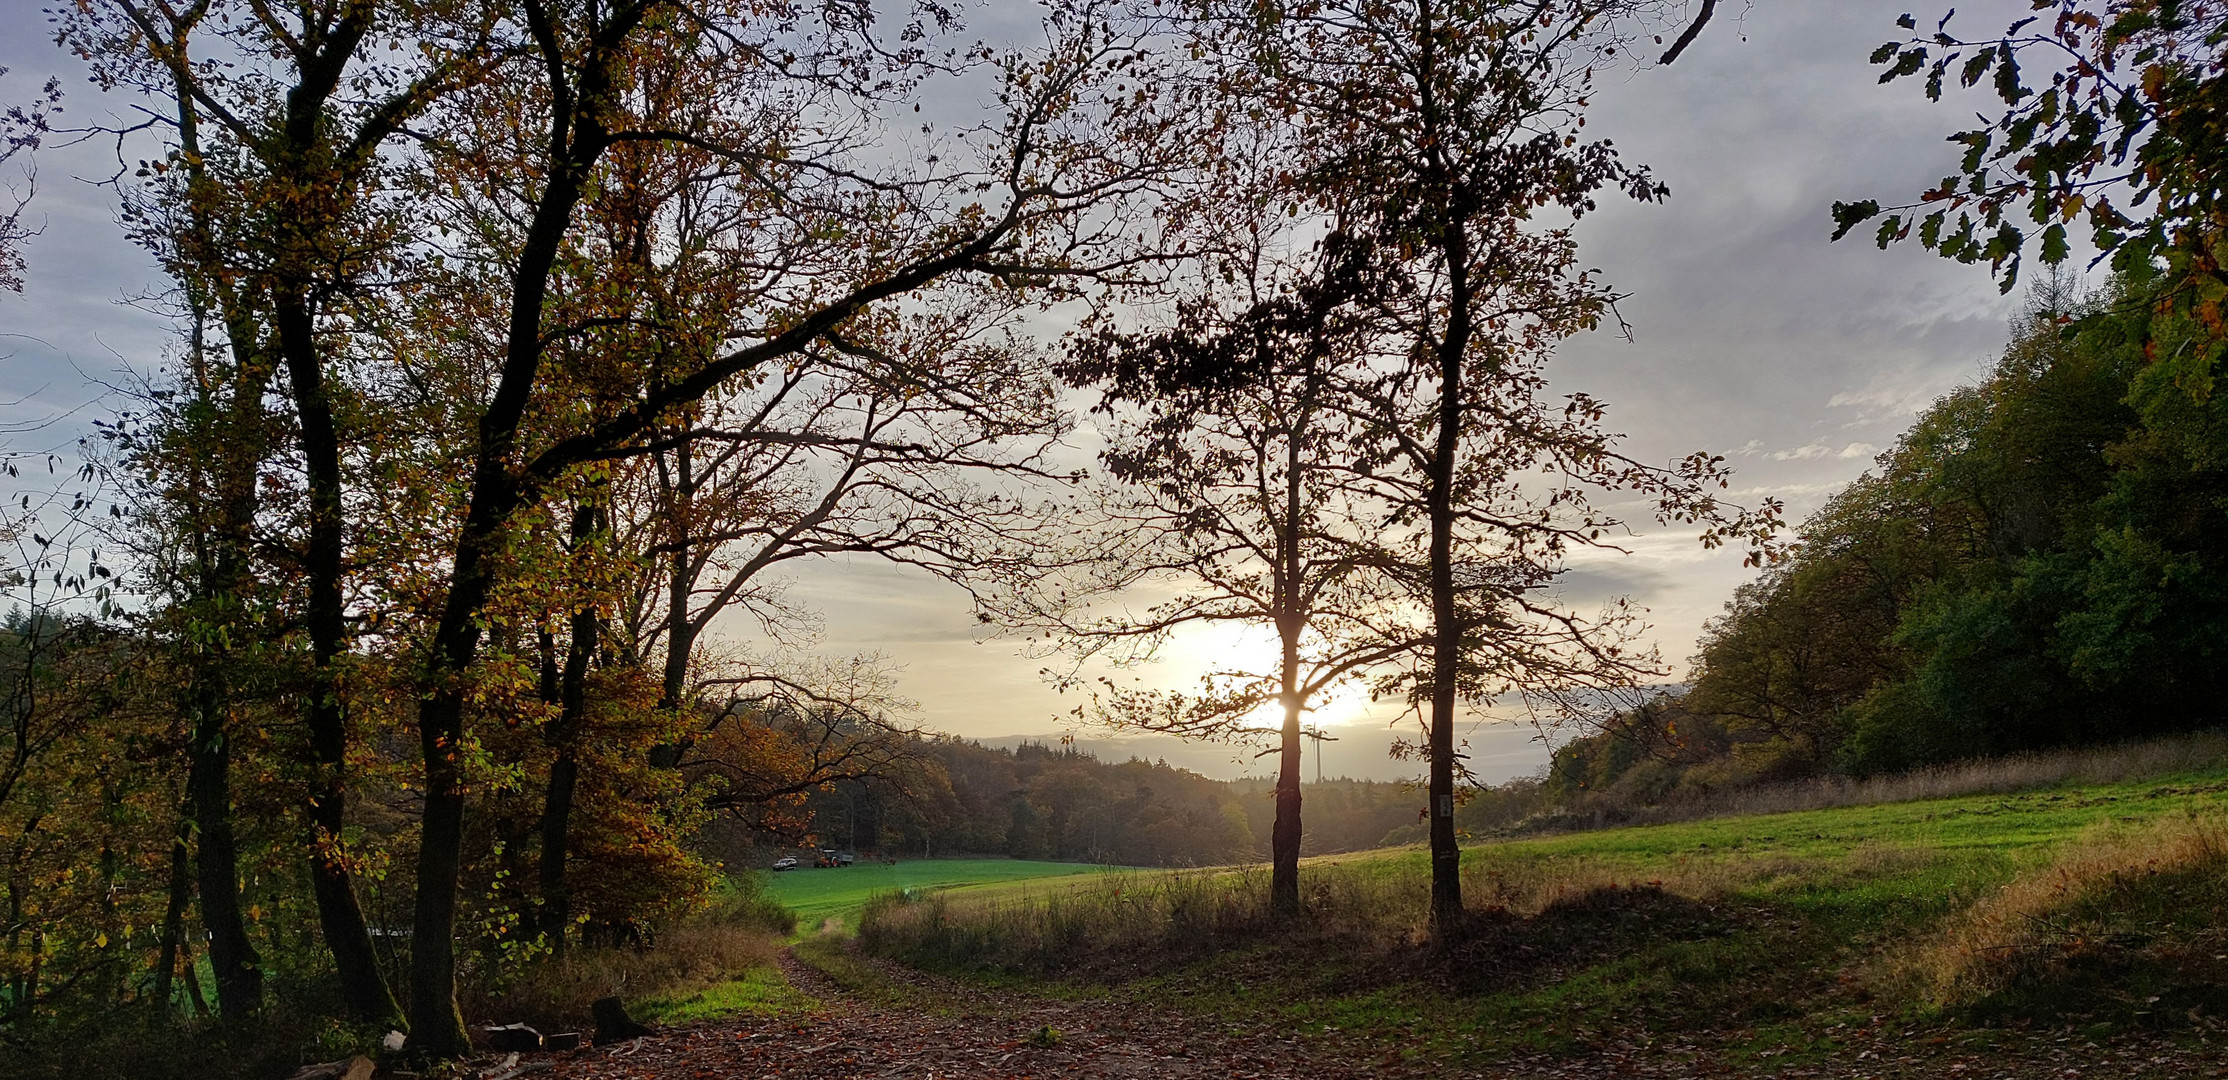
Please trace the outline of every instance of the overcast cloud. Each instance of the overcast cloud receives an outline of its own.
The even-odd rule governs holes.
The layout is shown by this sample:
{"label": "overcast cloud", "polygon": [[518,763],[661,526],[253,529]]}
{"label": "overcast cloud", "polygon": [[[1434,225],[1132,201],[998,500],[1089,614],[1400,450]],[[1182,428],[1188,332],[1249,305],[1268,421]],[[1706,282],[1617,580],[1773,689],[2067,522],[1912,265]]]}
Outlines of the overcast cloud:
{"label": "overcast cloud", "polygon": [[[1971,117],[1975,102],[1927,103],[1911,84],[1880,87],[1866,57],[1906,5],[1865,0],[1760,0],[1744,12],[1737,0],[1675,67],[1619,74],[1602,87],[1593,128],[1672,186],[1670,202],[1646,207],[1611,202],[1581,225],[1582,258],[1625,292],[1631,342],[1607,332],[1567,343],[1555,373],[1559,385],[1603,398],[1634,454],[1663,461],[1696,449],[1725,454],[1738,469],[1737,498],[1781,497],[1797,519],[1863,470],[1933,398],[1979,374],[2000,346],[2017,299],[2000,298],[1984,270],[1945,263],[1915,248],[1881,252],[1859,238],[1828,245],[1833,200],[1910,195],[1952,170],[1944,135]],[[30,247],[30,285],[22,297],[0,297],[0,421],[54,424],[13,438],[17,449],[68,444],[101,406],[98,383],[161,359],[164,324],[129,303],[160,288],[159,276],[117,230],[111,193],[94,183],[117,168],[113,145],[91,144],[42,152],[36,213],[46,230]],[[825,652],[881,651],[903,667],[902,692],[920,703],[919,719],[936,728],[985,738],[1060,734],[1074,702],[1051,692],[1009,642],[976,643],[963,594],[899,568],[853,560],[798,571],[790,596],[825,612]],[[1563,588],[1566,601],[1589,606],[1624,593],[1650,608],[1653,637],[1666,659],[1681,669],[1701,627],[1745,575],[1738,552],[1705,552],[1685,533],[1644,530],[1624,543],[1630,554],[1598,553],[1581,559]],[[70,115],[80,121],[127,108],[86,86],[81,69],[47,42],[45,16],[28,0],[0,0],[1,97],[21,98],[49,72],[65,76]],[[1384,705],[1345,731],[1326,754],[1326,772],[1392,778],[1413,770],[1382,755],[1397,708]],[[1546,751],[1525,729],[1482,727],[1471,734],[1474,761],[1489,778],[1537,769]],[[1108,754],[1162,756],[1220,776],[1257,771],[1249,755],[1136,742],[1100,744]],[[1179,642],[1146,678],[1175,685],[1195,678],[1197,642]],[[2028,5],[1999,0],[1966,6],[1977,26]],[[1010,5],[977,25],[1017,23]]]}

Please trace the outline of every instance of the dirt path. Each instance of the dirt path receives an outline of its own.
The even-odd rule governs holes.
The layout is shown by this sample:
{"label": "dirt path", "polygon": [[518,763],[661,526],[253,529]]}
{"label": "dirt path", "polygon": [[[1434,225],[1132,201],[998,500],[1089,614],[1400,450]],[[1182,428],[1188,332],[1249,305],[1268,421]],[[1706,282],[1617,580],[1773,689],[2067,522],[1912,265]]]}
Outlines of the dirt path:
{"label": "dirt path", "polygon": [[562,1055],[555,1070],[541,1074],[571,1080],[694,1080],[701,1078],[980,1080],[1063,1077],[1091,1080],[1212,1077],[1248,1080],[1320,1080],[1327,1077],[1475,1076],[1360,1060],[1339,1043],[1229,1030],[1211,1022],[1122,1001],[1060,1001],[985,989],[863,958],[896,992],[863,997],[785,952],[782,966],[793,985],[822,1004],[808,1016],[721,1021],[684,1027],[629,1044]]}
{"label": "dirt path", "polygon": [[634,1042],[555,1056],[538,1075],[556,1080],[880,1080],[1007,1080],[1217,1077],[1235,1080],[1330,1080],[1334,1078],[1491,1078],[1495,1080],[1606,1080],[1625,1077],[1696,1078],[1734,1075],[1835,1080],[2112,1080],[2123,1078],[2194,1080],[2228,1077],[2222,1045],[2179,1045],[2163,1039],[2137,1038],[2100,1046],[2078,1036],[2028,1034],[1983,1051],[1943,1038],[1888,1030],[1850,1033],[1829,1061],[1733,1068],[1707,1046],[1674,1044],[1604,1048],[1584,1057],[1503,1062],[1483,1072],[1397,1059],[1382,1044],[1366,1046],[1330,1037],[1304,1038],[1226,1025],[1129,1000],[1060,1001],[975,986],[868,959],[854,958],[878,989],[861,995],[785,952],[782,967],[795,987],[821,1002],[811,1014],[783,1018],[726,1020],[685,1026]]}

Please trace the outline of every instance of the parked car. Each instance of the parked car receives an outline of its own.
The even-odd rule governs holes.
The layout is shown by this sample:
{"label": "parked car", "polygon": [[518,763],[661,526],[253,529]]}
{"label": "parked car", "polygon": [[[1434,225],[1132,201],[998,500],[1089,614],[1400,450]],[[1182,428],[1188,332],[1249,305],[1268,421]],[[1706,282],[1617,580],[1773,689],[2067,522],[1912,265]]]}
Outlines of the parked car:
{"label": "parked car", "polygon": [[770,868],[775,871],[786,871],[796,869],[800,864],[799,859],[792,855],[785,855],[775,861]]}

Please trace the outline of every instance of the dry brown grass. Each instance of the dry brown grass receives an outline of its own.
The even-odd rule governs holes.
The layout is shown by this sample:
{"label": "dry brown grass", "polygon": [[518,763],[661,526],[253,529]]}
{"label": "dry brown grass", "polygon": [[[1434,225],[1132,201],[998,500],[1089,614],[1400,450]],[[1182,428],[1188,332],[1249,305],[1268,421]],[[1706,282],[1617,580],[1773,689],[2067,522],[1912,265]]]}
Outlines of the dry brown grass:
{"label": "dry brown grass", "polygon": [[2125,744],[2019,755],[1965,762],[1864,779],[1826,776],[1780,784],[1743,787],[1678,798],[1653,806],[1632,806],[1609,802],[1586,804],[1527,820],[1514,831],[1551,831],[1679,822],[1721,817],[1762,815],[2025,791],[2064,785],[2116,784],[2198,772],[2228,764],[2228,733],[2214,731]]}
{"label": "dry brown grass", "polygon": [[[1036,973],[1095,972],[1115,976],[1132,969],[1159,968],[1267,936],[1287,936],[1268,910],[1268,870],[1257,867],[1101,876],[1077,883],[980,895],[884,896],[869,904],[861,919],[859,938],[868,951],[922,964]],[[1900,870],[1910,865],[1903,855],[1884,851],[1836,861],[1774,856],[1685,861],[1644,874],[1610,860],[1570,858],[1533,862],[1474,862],[1464,867],[1464,893],[1472,912],[1489,921],[1534,918],[1562,907],[1638,891],[1706,904],[1780,876],[1866,875],[1874,862]],[[1404,949],[1425,940],[1429,875],[1377,857],[1347,861],[1333,857],[1307,862],[1301,881],[1304,937],[1350,950]]]}
{"label": "dry brown grass", "polygon": [[[2070,965],[2158,944],[2172,950],[2177,939],[2217,935],[2219,928],[2188,924],[2188,912],[2214,906],[2228,894],[2228,813],[2181,813],[2134,828],[2109,823],[2092,830],[2062,851],[2050,865],[2021,876],[1951,920],[1939,933],[1888,962],[1889,980],[1939,1006],[1973,1002],[2024,984],[2039,984]],[[2206,893],[2211,905],[2168,894],[2194,888]]]}
{"label": "dry brown grass", "polygon": [[466,1015],[474,1025],[525,1022],[543,1031],[582,1030],[591,1025],[588,1006],[598,998],[616,994],[633,1002],[649,995],[681,995],[742,977],[751,970],[775,965],[780,951],[780,938],[760,926],[692,920],[659,934],[653,948],[575,948],[563,960],[533,963],[500,985],[475,987],[462,1000]]}

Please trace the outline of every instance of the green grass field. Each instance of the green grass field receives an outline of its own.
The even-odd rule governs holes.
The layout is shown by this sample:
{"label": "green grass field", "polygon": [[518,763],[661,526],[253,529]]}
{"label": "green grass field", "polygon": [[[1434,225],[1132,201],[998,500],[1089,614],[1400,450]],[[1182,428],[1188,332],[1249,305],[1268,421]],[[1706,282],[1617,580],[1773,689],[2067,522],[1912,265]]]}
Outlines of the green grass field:
{"label": "green grass field", "polygon": [[1696,1039],[1736,1058],[1798,1062],[1887,1014],[1916,1024],[2077,1023],[2103,1031],[2228,1009],[2228,828],[2228,770],[2217,767],[2167,778],[1639,827],[1466,845],[1465,897],[1477,929],[1451,954],[1421,944],[1429,862],[1420,848],[1309,859],[1301,876],[1309,920],[1296,932],[1274,932],[1265,916],[1266,873],[1255,871],[1144,872],[1052,883],[1023,894],[989,890],[877,905],[860,931],[871,948],[923,966],[1018,981],[1055,994],[1121,992],[1287,1029],[1349,1032],[1417,1052],[1483,1065],[1509,1056]]}
{"label": "green grass field", "polygon": [[855,926],[859,911],[873,895],[907,889],[970,891],[1000,884],[1103,874],[1108,869],[1099,865],[992,858],[988,859],[902,859],[894,865],[864,861],[843,869],[805,868],[764,875],[764,893],[797,913],[799,933],[813,933],[830,919],[838,919],[843,927]]}

